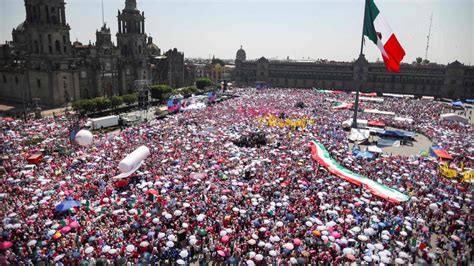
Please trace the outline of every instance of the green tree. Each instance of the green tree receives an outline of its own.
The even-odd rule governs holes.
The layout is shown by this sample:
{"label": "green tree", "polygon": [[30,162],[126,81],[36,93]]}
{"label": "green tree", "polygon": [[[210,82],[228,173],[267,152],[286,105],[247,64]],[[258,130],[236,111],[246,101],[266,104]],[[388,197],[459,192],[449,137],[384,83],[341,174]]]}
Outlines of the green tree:
{"label": "green tree", "polygon": [[203,90],[207,87],[212,86],[213,82],[208,78],[200,78],[195,81],[195,85],[199,90]]}
{"label": "green tree", "polygon": [[85,111],[84,106],[84,101],[86,100],[77,100],[79,101],[74,101],[72,104],[72,108],[77,112],[81,112]]}
{"label": "green tree", "polygon": [[416,63],[419,64],[421,64],[423,60],[421,57],[417,57],[416,59]]}
{"label": "green tree", "polygon": [[94,103],[95,101],[96,109],[100,111],[102,110],[105,110],[111,107],[111,100],[105,97],[98,97],[93,99]]}
{"label": "green tree", "polygon": [[96,102],[92,99],[86,99],[84,100],[83,101],[83,107],[86,113],[87,112],[91,112],[95,110],[97,105],[96,106]]}
{"label": "green tree", "polygon": [[168,94],[172,93],[173,89],[173,88],[167,85],[154,85],[152,86],[151,87],[151,94],[152,98],[162,100],[160,101],[164,100],[165,96]]}
{"label": "green tree", "polygon": [[125,104],[130,105],[136,102],[137,102],[138,98],[136,94],[134,93],[130,94],[127,94],[122,96],[123,100]]}
{"label": "green tree", "polygon": [[124,102],[122,97],[120,96],[112,96],[110,99],[112,108],[116,108],[123,104],[123,102]]}

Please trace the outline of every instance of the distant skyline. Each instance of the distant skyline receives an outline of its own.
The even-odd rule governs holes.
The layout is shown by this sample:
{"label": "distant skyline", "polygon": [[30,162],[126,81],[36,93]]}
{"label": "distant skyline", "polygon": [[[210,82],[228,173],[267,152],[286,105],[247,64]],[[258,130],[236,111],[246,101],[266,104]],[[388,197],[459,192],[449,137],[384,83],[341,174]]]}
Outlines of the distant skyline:
{"label": "distant skyline", "polygon": [[[328,1],[308,0],[304,1],[234,0],[226,1],[174,0],[137,0],[139,10],[145,12],[146,22],[146,32],[154,38],[154,42],[164,51],[177,47],[187,57],[209,58],[214,55],[218,58],[233,59],[241,44],[246,51],[248,59],[255,59],[260,57],[286,59],[317,58],[340,61],[351,61],[359,56],[361,36],[364,0],[340,0]],[[458,60],[465,64],[474,64],[474,1],[470,0],[411,0],[375,0],[381,12],[390,25],[407,53],[403,62],[410,63],[417,57],[424,58],[430,17],[433,12],[433,22],[428,59],[433,62],[445,64]],[[81,43],[95,42],[95,33],[102,25],[101,0],[66,0],[66,16],[71,29],[71,41],[78,39]],[[0,42],[11,41],[11,31],[25,20],[24,0],[2,0],[2,7],[0,13]],[[117,30],[117,10],[123,10],[125,0],[104,0],[105,19],[114,36],[112,41],[116,42],[115,34]],[[379,49],[369,41],[365,42],[364,53],[369,61],[381,60]]]}

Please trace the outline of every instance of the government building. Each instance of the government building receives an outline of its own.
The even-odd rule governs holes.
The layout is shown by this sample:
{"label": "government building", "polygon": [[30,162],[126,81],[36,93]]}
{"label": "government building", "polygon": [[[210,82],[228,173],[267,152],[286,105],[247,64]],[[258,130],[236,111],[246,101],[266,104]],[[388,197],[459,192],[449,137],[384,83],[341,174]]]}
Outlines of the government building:
{"label": "government building", "polygon": [[235,61],[234,78],[237,85],[257,85],[262,84],[272,87],[281,87],[316,88],[346,91],[355,91],[357,87],[366,92],[408,94],[418,96],[432,96],[440,98],[474,98],[474,67],[464,65],[457,61],[447,65],[431,64],[402,64],[400,74],[388,72],[383,63],[369,63],[363,55],[353,62],[343,62],[280,60],[269,60],[263,57],[257,60],[247,60],[245,51],[241,48],[237,52]]}
{"label": "government building", "polygon": [[147,80],[151,83],[167,84],[174,87],[182,87],[193,83],[193,75],[189,73],[184,63],[184,54],[175,48],[163,53],[153,42],[153,38],[146,35],[145,13],[138,10],[136,0],[126,0],[124,9],[118,11],[117,22],[116,45],[112,39],[112,31],[104,24],[96,33],[96,42],[84,44],[78,41],[71,43],[70,36],[71,27],[67,22],[65,0],[24,0],[27,19],[12,31],[12,41],[0,46],[0,97],[1,101],[31,103],[37,98],[42,106],[62,106],[76,100],[94,97],[120,95],[134,92],[136,80]]}

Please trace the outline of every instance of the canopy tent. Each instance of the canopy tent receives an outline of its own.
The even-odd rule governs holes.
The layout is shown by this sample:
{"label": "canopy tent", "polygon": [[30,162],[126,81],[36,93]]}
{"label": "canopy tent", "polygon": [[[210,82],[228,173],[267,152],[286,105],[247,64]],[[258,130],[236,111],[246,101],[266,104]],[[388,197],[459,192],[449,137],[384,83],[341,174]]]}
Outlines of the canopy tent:
{"label": "canopy tent", "polygon": [[363,97],[359,97],[359,100],[364,101],[376,102],[380,103],[385,101],[384,100],[383,98],[369,97],[365,97],[361,96]]}
{"label": "canopy tent", "polygon": [[380,147],[400,147],[400,141],[398,140],[389,139],[379,138],[377,141],[377,146]]}
{"label": "canopy tent", "polygon": [[[376,92],[372,92],[368,93],[360,92],[359,95],[361,96],[372,97],[376,97],[377,95],[377,93]],[[350,92],[353,94],[356,94],[356,92],[354,91]]]}
{"label": "canopy tent", "polygon": [[396,118],[395,116],[394,120],[400,122],[414,123],[412,122],[415,121],[411,118],[397,117]]}
{"label": "canopy tent", "polygon": [[361,158],[368,159],[370,160],[374,158],[374,154],[372,152],[368,151],[361,151],[357,152],[355,156],[357,157],[355,158]]}
{"label": "canopy tent", "polygon": [[368,138],[370,134],[369,130],[356,128],[352,128],[350,134],[348,138],[350,141],[359,143],[363,142],[368,139]]}
{"label": "canopy tent", "polygon": [[383,111],[376,109],[364,109],[364,113],[369,113],[385,115],[395,116],[395,114],[396,113],[387,111]]}
{"label": "canopy tent", "polygon": [[441,120],[452,121],[456,122],[467,123],[468,122],[468,118],[465,117],[454,113],[447,113],[445,114],[441,114],[440,117]]}
{"label": "canopy tent", "polygon": [[322,144],[313,140],[310,144],[311,152],[312,159],[316,161],[330,172],[335,175],[347,181],[357,185],[362,186],[367,189],[373,194],[386,200],[393,203],[398,203],[410,200],[409,199],[409,196],[366,177],[355,173],[344,167],[332,158],[330,156],[328,152]]}
{"label": "canopy tent", "polygon": [[452,102],[452,107],[455,108],[463,108],[464,106],[464,104],[460,101],[454,101],[456,102]]}
{"label": "canopy tent", "polygon": [[412,140],[415,138],[416,134],[412,132],[408,132],[397,130],[386,130],[384,133],[380,134],[380,137],[387,138],[391,138],[408,140]]}
{"label": "canopy tent", "polygon": [[474,99],[466,99],[466,102],[469,103],[474,103]]}
{"label": "canopy tent", "polygon": [[441,149],[441,148],[436,146],[432,146],[430,149],[430,154],[434,157],[441,160],[453,160],[454,158],[445,150]]}
{"label": "canopy tent", "polygon": [[78,201],[74,200],[67,200],[59,204],[55,207],[55,210],[58,212],[63,212],[75,207],[78,207],[82,204]]}
{"label": "canopy tent", "polygon": [[380,127],[384,127],[386,126],[384,122],[381,121],[371,120],[369,121],[368,121],[367,125],[369,126]]}
{"label": "canopy tent", "polygon": [[[368,122],[368,120],[361,119],[357,119],[357,123],[358,125],[356,126],[361,127],[366,127]],[[343,128],[348,128],[352,126],[352,119],[348,119],[348,120],[343,121],[341,125],[342,125]]]}
{"label": "canopy tent", "polygon": [[374,145],[370,146],[369,145],[367,149],[369,149],[367,150],[373,153],[382,153],[382,149],[381,149],[378,147]]}
{"label": "canopy tent", "polygon": [[416,97],[414,95],[404,94],[398,94],[386,93],[381,94],[385,97],[403,98],[412,98]]}

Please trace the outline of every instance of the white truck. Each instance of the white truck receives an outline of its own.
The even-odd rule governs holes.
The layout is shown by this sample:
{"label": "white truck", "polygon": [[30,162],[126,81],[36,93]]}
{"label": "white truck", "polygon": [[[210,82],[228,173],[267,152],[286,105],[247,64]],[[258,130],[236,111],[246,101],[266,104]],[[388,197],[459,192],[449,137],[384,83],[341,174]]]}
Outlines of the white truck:
{"label": "white truck", "polygon": [[91,130],[95,130],[109,127],[118,126],[119,122],[119,116],[113,115],[112,116],[108,116],[97,118],[90,119],[85,125]]}

